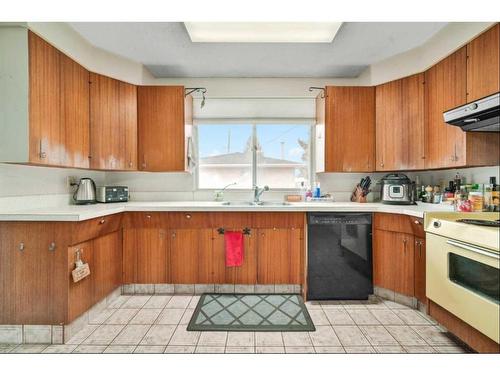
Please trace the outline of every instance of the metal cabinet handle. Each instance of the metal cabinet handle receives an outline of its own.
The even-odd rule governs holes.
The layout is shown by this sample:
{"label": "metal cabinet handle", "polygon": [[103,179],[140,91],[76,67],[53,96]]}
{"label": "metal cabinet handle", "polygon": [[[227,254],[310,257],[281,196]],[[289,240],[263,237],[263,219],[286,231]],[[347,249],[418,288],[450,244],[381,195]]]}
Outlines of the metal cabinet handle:
{"label": "metal cabinet handle", "polygon": [[191,214],[187,214],[185,215],[186,219],[191,219],[192,215],[191,217]]}
{"label": "metal cabinet handle", "polygon": [[422,223],[420,221],[416,220],[413,222],[417,225],[420,225]]}
{"label": "metal cabinet handle", "polygon": [[487,249],[473,245],[462,243],[458,241],[449,239],[451,240],[446,241],[447,244],[466,250],[483,255],[496,259],[500,259],[500,257],[498,254],[491,251]]}
{"label": "metal cabinet handle", "polygon": [[51,251],[55,251],[56,247],[56,246],[55,242],[51,242],[49,245],[48,250]]}
{"label": "metal cabinet handle", "polygon": [[132,167],[133,163],[130,161],[129,160],[128,166],[131,167]]}
{"label": "metal cabinet handle", "polygon": [[380,163],[380,167],[384,167],[384,163]]}
{"label": "metal cabinet handle", "polygon": [[46,158],[46,152],[43,151],[43,148],[42,141],[40,138],[39,145],[39,155],[40,159],[42,159]]}
{"label": "metal cabinet handle", "polygon": [[18,249],[21,251],[24,251],[25,247],[24,241],[23,243],[22,241],[19,245]]}
{"label": "metal cabinet handle", "polygon": [[106,220],[105,219],[101,219],[99,222],[100,225],[101,223],[101,225],[105,223]]}
{"label": "metal cabinet handle", "polygon": [[176,237],[176,232],[172,232],[172,233],[171,237],[174,238]]}
{"label": "metal cabinet handle", "polygon": [[404,251],[405,255],[406,253],[407,248],[406,250],[407,247],[407,240],[405,239],[403,239]]}
{"label": "metal cabinet handle", "polygon": [[151,219],[151,215],[149,214],[147,215],[146,216],[147,219]]}

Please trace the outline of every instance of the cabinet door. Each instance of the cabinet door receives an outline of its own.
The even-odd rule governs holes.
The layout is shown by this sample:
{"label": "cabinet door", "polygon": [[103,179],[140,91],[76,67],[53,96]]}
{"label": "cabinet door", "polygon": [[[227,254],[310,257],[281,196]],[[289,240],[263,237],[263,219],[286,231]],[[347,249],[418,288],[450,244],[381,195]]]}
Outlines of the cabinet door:
{"label": "cabinet door", "polygon": [[138,90],[138,117],[139,151],[139,170],[154,171],[185,171],[185,129],[184,96],[184,86],[140,86]]}
{"label": "cabinet door", "polygon": [[143,283],[148,284],[167,283],[167,271],[168,267],[167,262],[167,247],[166,230],[157,228],[132,228],[123,230],[123,283]]}
{"label": "cabinet door", "polygon": [[119,82],[119,111],[121,135],[123,139],[123,165],[122,169],[127,170],[137,170],[137,86],[123,82]]}
{"label": "cabinet door", "polygon": [[136,110],[137,104],[135,100],[136,96],[136,87],[126,83],[91,72],[90,99],[90,106],[91,168],[95,169],[118,170],[133,170],[136,166],[136,145],[135,140],[137,132]]}
{"label": "cabinet door", "polygon": [[[257,230],[250,230],[250,234],[244,236],[244,257],[243,264],[239,267],[225,267],[225,246],[224,235],[218,233],[214,228],[213,233],[214,242],[213,243],[213,252],[214,256],[213,265],[213,269],[214,275],[213,282],[217,284],[257,284],[257,251],[256,244]],[[241,230],[241,228],[226,228],[226,230]]]}
{"label": "cabinet door", "polygon": [[121,231],[117,231],[93,240],[94,266],[94,303],[98,302],[122,284],[122,238]]}
{"label": "cabinet door", "polygon": [[463,105],[466,101],[466,48],[464,47],[435,65],[425,72],[426,131],[426,137],[425,168],[441,168],[462,166],[466,163],[465,145],[466,135],[459,127],[447,125],[443,119],[443,112],[458,106]]}
{"label": "cabinet door", "polygon": [[56,225],[49,223],[37,223],[19,222],[17,223],[0,223],[0,324],[57,324],[64,323],[66,319],[67,293],[67,239],[64,231],[69,229],[63,225],[56,233]]}
{"label": "cabinet door", "polygon": [[[178,284],[193,284],[210,279],[212,243],[211,239],[212,235],[211,229],[175,229],[170,232],[169,263],[171,279],[171,283]],[[202,274],[199,276],[200,270]]]}
{"label": "cabinet door", "polygon": [[394,290],[398,293],[410,296],[414,296],[414,240],[413,235],[410,235],[401,233],[397,233],[397,240],[394,244],[395,250],[395,254],[394,258],[395,262],[395,286]]}
{"label": "cabinet door", "polygon": [[398,245],[398,241],[399,239],[397,233],[376,229],[375,228],[373,235],[373,281],[374,285],[390,290],[394,290],[396,285],[395,278],[395,264],[394,247]]}
{"label": "cabinet door", "polygon": [[416,298],[420,301],[426,303],[426,254],[425,239],[420,237],[415,237],[414,246],[414,283],[415,289],[414,293]]}
{"label": "cabinet door", "polygon": [[[91,307],[94,303],[93,276],[94,270],[92,245],[92,241],[88,241],[68,248],[68,281],[69,285],[68,294],[68,316],[67,321],[70,322],[77,318]],[[76,283],[73,281],[72,272],[75,268],[75,262],[76,262],[78,252],[82,262],[89,264],[90,270],[90,275],[81,280]]]}
{"label": "cabinet door", "polygon": [[419,74],[387,83],[376,87],[376,171],[388,171],[418,169],[424,169],[424,74]]}
{"label": "cabinet door", "polygon": [[301,230],[296,228],[290,229],[272,228],[274,229],[261,229],[258,231],[257,260],[257,280],[259,284],[301,284]]}
{"label": "cabinet door", "polygon": [[497,24],[467,44],[467,103],[495,93],[500,90],[500,25]]}
{"label": "cabinet door", "polygon": [[375,145],[375,87],[336,87],[328,86],[326,92],[325,125],[325,172],[370,172],[374,170]]}
{"label": "cabinet door", "polygon": [[63,146],[63,137],[61,125],[60,110],[61,87],[60,82],[60,52],[42,39],[29,31],[29,137],[29,159],[31,163],[51,165],[62,165],[61,150]]}
{"label": "cabinet door", "polygon": [[62,161],[65,166],[80,168],[88,168],[90,147],[89,140],[90,129],[89,108],[90,101],[89,94],[90,87],[89,82],[89,72],[79,64],[63,54],[60,55],[61,69],[61,120],[64,139]]}

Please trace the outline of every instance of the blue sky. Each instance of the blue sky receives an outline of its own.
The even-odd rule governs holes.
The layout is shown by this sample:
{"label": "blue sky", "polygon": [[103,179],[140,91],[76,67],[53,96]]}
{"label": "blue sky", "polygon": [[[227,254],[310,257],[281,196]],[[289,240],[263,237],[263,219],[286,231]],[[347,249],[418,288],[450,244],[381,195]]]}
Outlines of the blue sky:
{"label": "blue sky", "polygon": [[[285,159],[300,162],[303,151],[296,140],[300,139],[308,141],[310,127],[306,125],[287,124],[273,125],[266,125],[257,125],[257,136],[262,147],[265,157],[281,158],[281,142],[283,142],[284,154]],[[198,125],[199,149],[200,157],[212,156],[227,153],[228,143],[228,134],[231,130],[231,139],[230,152],[240,152],[244,150],[247,141],[252,133],[252,129],[251,125],[244,125],[239,124],[235,125]]]}

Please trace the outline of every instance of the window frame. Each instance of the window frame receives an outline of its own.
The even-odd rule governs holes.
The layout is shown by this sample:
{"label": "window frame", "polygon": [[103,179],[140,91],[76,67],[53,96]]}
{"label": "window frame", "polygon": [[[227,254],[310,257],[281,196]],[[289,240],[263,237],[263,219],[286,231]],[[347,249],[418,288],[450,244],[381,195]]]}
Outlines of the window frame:
{"label": "window frame", "polygon": [[[270,126],[277,125],[303,125],[309,127],[309,146],[308,150],[309,156],[309,179],[311,187],[315,184],[315,131],[316,127],[314,121],[307,119],[235,119],[206,120],[194,121],[193,126],[192,133],[196,166],[193,171],[195,191],[216,191],[222,189],[224,186],[217,188],[200,188],[199,183],[199,168],[200,164],[199,145],[199,137],[198,126],[203,125],[238,125],[236,124],[249,125],[252,127],[252,147],[256,148],[257,132],[257,125],[261,125],[265,124]],[[252,162],[252,186],[254,186],[257,178],[257,172],[256,153],[254,150]],[[274,188],[269,185],[270,191],[277,192],[298,192],[301,188]],[[254,188],[234,188],[230,186],[225,191],[242,192],[251,192]]]}

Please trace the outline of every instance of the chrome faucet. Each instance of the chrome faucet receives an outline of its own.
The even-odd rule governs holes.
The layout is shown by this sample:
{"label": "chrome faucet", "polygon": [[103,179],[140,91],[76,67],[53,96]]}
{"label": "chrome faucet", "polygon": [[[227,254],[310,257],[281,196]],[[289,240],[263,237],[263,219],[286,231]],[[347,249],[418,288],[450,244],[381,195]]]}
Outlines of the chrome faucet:
{"label": "chrome faucet", "polygon": [[221,189],[215,192],[214,199],[217,202],[223,201],[224,195],[224,191],[229,187],[237,184],[237,182],[234,182],[227,185]]}
{"label": "chrome faucet", "polygon": [[256,185],[253,186],[254,196],[254,202],[255,204],[259,204],[260,202],[260,197],[263,193],[265,191],[269,191],[269,187],[267,185],[262,188],[260,188]]}

